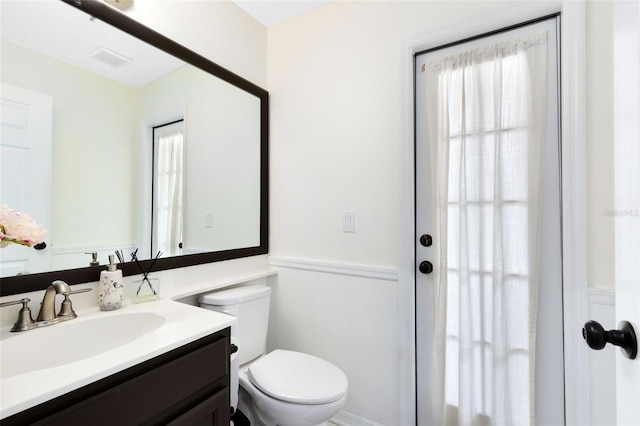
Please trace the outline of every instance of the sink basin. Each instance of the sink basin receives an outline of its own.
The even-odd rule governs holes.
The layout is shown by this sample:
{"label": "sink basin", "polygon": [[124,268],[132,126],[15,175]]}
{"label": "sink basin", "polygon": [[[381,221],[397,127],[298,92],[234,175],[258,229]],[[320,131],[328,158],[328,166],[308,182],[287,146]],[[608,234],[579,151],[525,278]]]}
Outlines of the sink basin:
{"label": "sink basin", "polygon": [[9,337],[2,340],[0,348],[1,357],[0,364],[0,378],[4,379],[10,377],[28,372],[52,368],[87,359],[121,347],[162,326],[166,320],[163,316],[150,312],[133,312],[114,315],[96,316],[85,320],[81,318],[24,332],[14,333]]}

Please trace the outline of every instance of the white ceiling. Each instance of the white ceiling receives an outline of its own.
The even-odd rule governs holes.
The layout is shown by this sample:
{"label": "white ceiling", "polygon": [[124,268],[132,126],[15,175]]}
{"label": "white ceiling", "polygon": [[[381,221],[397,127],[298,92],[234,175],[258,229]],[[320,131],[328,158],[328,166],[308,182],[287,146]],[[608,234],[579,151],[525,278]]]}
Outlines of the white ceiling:
{"label": "white ceiling", "polygon": [[[89,19],[88,15],[57,0],[37,1],[20,1],[0,0],[0,37],[18,44],[73,64],[135,87],[140,87],[181,66],[182,62],[173,57],[155,49],[150,49],[148,45],[112,28],[98,20]],[[232,0],[240,7],[268,28],[272,27],[328,3],[328,0]],[[96,51],[112,53],[109,57],[113,59],[123,57],[131,60],[119,66],[109,65],[95,58]]]}
{"label": "white ceiling", "polygon": [[[92,19],[85,13],[59,1],[1,1],[0,28],[1,38],[108,77],[131,86],[140,87],[183,65],[182,61],[122,32],[116,31],[110,26],[96,19]],[[113,66],[93,57],[97,51],[106,51],[131,60],[120,66]]]}
{"label": "white ceiling", "polygon": [[233,0],[237,5],[254,18],[268,28],[275,26],[286,21],[323,5],[329,2],[329,0]]}

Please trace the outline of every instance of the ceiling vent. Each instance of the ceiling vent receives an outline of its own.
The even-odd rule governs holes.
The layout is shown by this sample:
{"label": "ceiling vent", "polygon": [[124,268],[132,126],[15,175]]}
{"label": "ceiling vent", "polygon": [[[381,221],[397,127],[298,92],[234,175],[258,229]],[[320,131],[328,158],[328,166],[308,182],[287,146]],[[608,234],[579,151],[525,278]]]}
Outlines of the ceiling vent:
{"label": "ceiling vent", "polygon": [[101,46],[96,49],[90,54],[92,58],[100,61],[109,65],[113,67],[118,67],[126,63],[131,61],[132,59],[111,50]]}

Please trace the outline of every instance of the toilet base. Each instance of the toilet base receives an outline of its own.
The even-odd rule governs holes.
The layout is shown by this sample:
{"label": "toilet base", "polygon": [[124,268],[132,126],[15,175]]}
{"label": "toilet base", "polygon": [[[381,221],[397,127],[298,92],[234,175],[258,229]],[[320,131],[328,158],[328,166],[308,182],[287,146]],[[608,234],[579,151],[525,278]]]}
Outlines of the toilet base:
{"label": "toilet base", "polygon": [[[256,406],[255,406],[249,393],[240,386],[239,393],[238,410],[245,414],[251,426],[282,426],[269,422]],[[329,422],[326,421],[318,424],[310,425],[311,426],[329,426]],[[239,423],[234,426],[241,426]]]}

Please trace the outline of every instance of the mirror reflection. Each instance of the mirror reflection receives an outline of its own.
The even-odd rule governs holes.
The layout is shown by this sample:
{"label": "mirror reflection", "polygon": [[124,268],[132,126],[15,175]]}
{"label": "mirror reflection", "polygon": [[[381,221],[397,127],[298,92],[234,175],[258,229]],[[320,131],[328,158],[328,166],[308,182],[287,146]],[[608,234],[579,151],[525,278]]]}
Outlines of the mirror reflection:
{"label": "mirror reflection", "polygon": [[[96,253],[102,266],[116,249],[128,253],[136,249],[143,259],[162,251],[163,257],[261,246],[261,98],[165,53],[60,1],[1,1],[2,157],[2,182],[1,203],[30,214],[48,228],[47,248],[39,251],[15,246],[0,250],[0,277],[91,266],[92,253]],[[23,142],[24,134],[33,135],[36,128],[35,141]]]}

